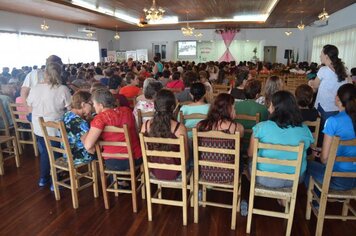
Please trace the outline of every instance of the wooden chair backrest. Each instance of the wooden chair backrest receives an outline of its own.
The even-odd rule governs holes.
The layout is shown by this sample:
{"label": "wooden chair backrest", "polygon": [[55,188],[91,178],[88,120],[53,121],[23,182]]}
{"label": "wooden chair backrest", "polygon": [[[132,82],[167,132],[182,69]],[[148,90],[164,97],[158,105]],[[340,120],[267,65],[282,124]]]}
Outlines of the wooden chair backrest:
{"label": "wooden chair backrest", "polygon": [[144,122],[144,118],[153,118],[155,112],[153,111],[147,112],[143,112],[139,109],[137,110],[138,124],[138,130],[141,130],[141,128]]}
{"label": "wooden chair backrest", "polygon": [[22,130],[28,130],[28,132],[32,132],[32,123],[26,119],[22,119],[20,118],[24,117],[30,113],[27,111],[21,111],[22,109],[20,108],[27,108],[27,104],[21,103],[10,103],[9,106],[11,115],[15,129],[16,129],[20,128],[20,125],[23,124],[27,124],[31,127],[27,129],[26,128],[21,126],[21,131]]}
{"label": "wooden chair backrest", "polygon": [[[273,144],[269,144],[260,142],[257,138],[254,138],[253,156],[252,169],[251,180],[252,178],[254,183],[257,176],[264,177],[275,178],[293,181],[292,193],[296,193],[299,180],[301,166],[303,155],[304,143],[302,142],[297,146],[293,146]],[[285,160],[275,159],[272,157],[262,157],[258,155],[260,149],[265,149],[278,151],[282,151],[293,152],[297,154],[297,159],[293,160]],[[260,163],[279,165],[288,166],[296,168],[293,174],[270,172],[266,171],[257,170],[257,164]]]}
{"label": "wooden chair backrest", "polygon": [[[186,166],[185,157],[186,153],[185,148],[185,142],[183,134],[177,138],[167,138],[147,137],[142,133],[139,134],[143,161],[144,163],[145,175],[149,176],[150,169],[157,169],[177,171],[181,171],[182,181],[183,185],[186,185],[187,181],[186,174]],[[151,150],[147,147],[149,143],[169,145],[179,145],[179,151],[175,151],[173,150],[169,151]],[[180,161],[180,165],[172,164],[168,164],[153,162],[150,157],[161,158],[170,158],[175,159]]]}
{"label": "wooden chair backrest", "polygon": [[[184,124],[185,124],[185,121],[191,119],[202,120],[207,118],[207,114],[195,113],[187,115],[184,115],[182,111],[180,111],[179,114],[179,121]],[[192,128],[186,127],[188,132],[192,130]]]}
{"label": "wooden chair backrest", "polygon": [[10,129],[9,121],[8,119],[5,111],[1,101],[0,102],[0,119],[2,119],[4,124],[5,135],[8,136],[10,136],[9,127]]}
{"label": "wooden chair backrest", "polygon": [[[239,114],[236,114],[235,116],[235,120],[240,121],[238,120],[242,121],[241,120],[247,121],[251,121],[255,122],[255,124],[259,123],[260,121],[260,113],[256,113],[255,115]],[[252,130],[253,129],[249,128],[244,127],[244,132],[247,133],[252,134]]]}
{"label": "wooden chair backrest", "polygon": [[212,85],[213,91],[213,93],[224,93],[228,92],[231,88],[231,86],[230,85],[214,84]]}
{"label": "wooden chair backrest", "polygon": [[309,127],[315,128],[314,129],[314,131],[312,133],[314,140],[314,144],[316,144],[319,136],[320,122],[320,118],[318,117],[316,121],[304,121],[303,123]]}
{"label": "wooden chair backrest", "polygon": [[[43,117],[40,117],[39,120],[40,125],[43,135],[47,149],[51,165],[55,164],[55,157],[59,156],[54,153],[61,154],[63,157],[65,154],[68,164],[69,168],[74,168],[74,163],[72,154],[68,140],[67,135],[67,133],[63,121],[53,122],[55,121],[44,121]],[[47,129],[55,129],[56,131],[60,136],[61,137],[54,136],[50,136]],[[62,145],[58,146],[54,145],[54,143],[59,143]]]}
{"label": "wooden chair backrest", "polygon": [[[124,134],[125,140],[123,141],[109,141],[99,140],[96,145],[96,150],[99,162],[101,160],[103,156],[111,158],[115,158],[126,159],[133,160],[133,156],[130,137],[127,124],[124,124],[122,128],[117,127],[113,126],[107,126],[106,125],[102,132],[109,132],[117,134]],[[106,153],[102,151],[103,147],[104,146],[105,146],[126,147],[128,151],[127,153]]]}
{"label": "wooden chair backrest", "polygon": [[[223,168],[232,169],[234,170],[234,183],[238,183],[239,174],[240,148],[240,135],[237,131],[235,134],[230,134],[219,131],[214,131],[198,132],[196,128],[193,128],[193,139],[194,161],[194,171],[199,171],[200,166],[206,166]],[[235,148],[233,149],[213,148],[199,145],[199,138],[219,139],[234,140],[235,144]],[[218,162],[215,160],[210,161],[208,160],[200,160],[199,156],[200,156],[199,152],[206,152],[213,153],[235,155],[234,163],[230,163]]]}
{"label": "wooden chair backrest", "polygon": [[349,140],[345,141],[341,141],[339,136],[333,136],[331,146],[325,171],[323,183],[322,192],[327,194],[329,190],[329,188],[331,177],[353,178],[356,178],[356,172],[344,172],[334,171],[333,169],[335,161],[336,162],[342,162],[346,163],[351,162],[356,162],[356,155],[351,157],[339,156],[337,156],[337,151],[340,146],[352,146],[356,149],[356,139]]}

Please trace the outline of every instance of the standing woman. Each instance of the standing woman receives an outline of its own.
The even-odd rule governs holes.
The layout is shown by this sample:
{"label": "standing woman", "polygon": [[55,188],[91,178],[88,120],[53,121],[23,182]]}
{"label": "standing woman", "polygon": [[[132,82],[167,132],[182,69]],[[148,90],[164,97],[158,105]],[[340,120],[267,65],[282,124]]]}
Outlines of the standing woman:
{"label": "standing woman", "polygon": [[[309,82],[314,89],[318,89],[317,95],[315,103],[315,107],[319,112],[321,116],[322,122],[321,120],[322,125],[329,117],[338,114],[338,108],[335,104],[335,98],[338,90],[340,86],[346,83],[347,74],[345,69],[344,64],[338,56],[339,53],[337,47],[333,45],[325,45],[322,50],[320,57],[321,63],[326,65],[320,68],[315,79]],[[323,125],[320,126],[323,127]]]}
{"label": "standing woman", "polygon": [[[31,89],[27,99],[27,103],[32,110],[32,120],[34,132],[36,136],[38,148],[40,153],[40,179],[38,184],[41,188],[50,182],[50,167],[49,158],[39,121],[39,117],[43,117],[45,121],[57,121],[61,120],[66,110],[70,107],[71,101],[71,95],[68,87],[61,85],[61,64],[54,62],[48,62],[46,66],[44,77],[44,83],[40,83]],[[52,136],[56,136],[56,130],[52,129],[48,129],[48,134]]]}

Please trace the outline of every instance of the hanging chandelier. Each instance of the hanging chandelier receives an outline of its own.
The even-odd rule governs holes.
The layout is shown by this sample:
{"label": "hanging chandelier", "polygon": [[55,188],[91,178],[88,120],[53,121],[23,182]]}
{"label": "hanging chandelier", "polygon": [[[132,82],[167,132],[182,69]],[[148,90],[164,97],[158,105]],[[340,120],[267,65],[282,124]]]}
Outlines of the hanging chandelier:
{"label": "hanging chandelier", "polygon": [[120,36],[117,30],[117,25],[116,28],[116,32],[114,38],[115,40],[119,40],[120,38]]}
{"label": "hanging chandelier", "polygon": [[182,27],[181,30],[183,35],[186,36],[193,36],[194,34],[194,30],[196,30],[192,27],[190,27],[188,19],[188,11],[187,14],[187,23],[186,27]]}
{"label": "hanging chandelier", "polygon": [[199,32],[198,32],[193,35],[197,38],[201,38],[203,35],[203,33]]}
{"label": "hanging chandelier", "polygon": [[328,17],[329,19],[329,14],[326,12],[325,7],[325,0],[324,0],[324,4],[323,11],[321,13],[320,12],[318,16],[319,20],[323,21],[327,21]]}
{"label": "hanging chandelier", "polygon": [[288,37],[289,36],[292,34],[292,31],[288,30],[289,31],[285,31],[285,33]]}
{"label": "hanging chandelier", "polygon": [[46,23],[44,19],[43,22],[40,26],[42,31],[46,31],[50,28],[49,27]]}
{"label": "hanging chandelier", "polygon": [[162,19],[165,12],[165,10],[160,7],[158,7],[156,6],[156,2],[157,1],[153,0],[152,6],[149,9],[145,8],[143,10],[145,14],[147,20],[150,21],[158,21]]}
{"label": "hanging chandelier", "polygon": [[298,29],[302,31],[302,29],[303,31],[305,26],[302,21],[302,19],[301,21],[297,26]]}

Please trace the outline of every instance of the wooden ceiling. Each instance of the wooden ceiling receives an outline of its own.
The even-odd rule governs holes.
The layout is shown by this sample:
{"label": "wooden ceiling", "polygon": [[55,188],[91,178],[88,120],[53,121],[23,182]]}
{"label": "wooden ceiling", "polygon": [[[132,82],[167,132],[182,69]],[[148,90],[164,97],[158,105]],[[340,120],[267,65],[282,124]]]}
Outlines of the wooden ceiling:
{"label": "wooden ceiling", "polygon": [[[73,23],[77,24],[94,26],[100,28],[115,30],[116,25],[120,31],[141,30],[178,29],[186,23],[167,25],[148,25],[144,28],[140,28],[135,25],[126,23],[116,18],[77,6],[72,4],[71,0],[0,0],[0,10],[20,13]],[[180,21],[186,21],[186,12],[189,11],[189,20],[194,21],[201,21],[208,18],[231,18],[239,13],[250,14],[256,14],[267,10],[269,3],[273,0],[168,0],[156,0],[157,5],[165,9],[166,11],[165,15],[178,16]],[[279,0],[274,9],[265,23],[252,22],[238,23],[227,22],[211,23],[197,22],[190,25],[196,28],[219,28],[229,26],[244,28],[269,28],[296,27],[302,17],[304,24],[308,25],[316,20],[324,5],[324,0]],[[136,18],[144,17],[143,7],[149,8],[153,0],[84,0],[87,2],[94,5],[111,9],[121,9],[127,14]],[[331,14],[356,2],[353,0],[325,0],[325,6],[328,13]]]}

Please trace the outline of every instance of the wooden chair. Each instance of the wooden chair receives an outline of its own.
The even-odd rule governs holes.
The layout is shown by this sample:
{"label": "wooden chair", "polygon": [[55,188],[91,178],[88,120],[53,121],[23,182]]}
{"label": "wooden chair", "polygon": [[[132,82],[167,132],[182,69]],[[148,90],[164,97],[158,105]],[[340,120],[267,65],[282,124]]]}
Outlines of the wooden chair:
{"label": "wooden chair", "polygon": [[314,144],[317,143],[318,137],[319,137],[320,123],[320,118],[318,117],[316,121],[304,121],[303,123],[309,127],[309,128],[313,128],[314,131],[312,133],[314,140]]}
{"label": "wooden chair", "polygon": [[[20,161],[16,139],[14,136],[0,136],[0,175],[4,175],[4,161],[9,159],[11,158],[15,158],[15,160],[17,168],[20,167]],[[6,148],[2,148],[3,144],[6,144],[7,147]]]}
{"label": "wooden chair", "polygon": [[2,103],[1,101],[0,104],[0,120],[3,120],[4,126],[4,128],[0,128],[0,132],[4,134],[3,135],[7,136],[11,136],[12,131],[11,133],[11,131],[14,129],[14,125],[10,126],[9,121],[3,106]]}
{"label": "wooden chair", "polygon": [[[251,228],[252,215],[255,214],[288,219],[286,234],[290,236],[294,215],[297,191],[303,154],[304,143],[301,142],[298,146],[290,146],[261,143],[256,137],[254,140],[253,157],[251,179],[248,214],[246,233],[250,234]],[[256,196],[286,200],[285,213],[273,211],[254,208],[254,197]],[[264,177],[275,178],[293,181],[293,184],[291,188],[275,189],[277,188],[269,188],[256,183],[256,176]],[[262,157],[258,156],[258,151],[261,149],[266,149],[280,151],[295,152],[298,158],[294,160],[281,160],[270,157]],[[278,165],[289,166],[295,168],[295,173],[291,174],[271,172],[257,170],[257,163],[264,163]]]}
{"label": "wooden chair", "polygon": [[[141,133],[139,133],[144,165],[147,196],[147,202],[148,220],[152,222],[152,203],[182,207],[183,213],[183,225],[187,225],[187,206],[188,198],[192,200],[193,190],[193,176],[192,171],[187,172],[186,170],[184,137],[182,136],[176,139],[168,138],[160,138],[146,137]],[[174,180],[163,180],[155,178],[150,172],[151,169],[169,170],[181,172],[181,178]],[[182,189],[182,201],[162,198],[162,188],[167,188]],[[179,146],[179,151],[168,151],[148,150],[148,144],[176,145]],[[152,161],[151,157],[160,158],[172,158],[180,161],[180,165],[158,163]],[[157,190],[152,197],[151,192],[151,184],[157,185]],[[189,198],[187,195],[187,189],[190,189],[190,193]],[[190,187],[187,186],[190,181]]]}
{"label": "wooden chair", "polygon": [[[352,146],[356,147],[356,139],[345,141],[340,141],[340,137],[333,137],[330,151],[325,171],[323,182],[322,184],[314,180],[314,179],[311,175],[307,195],[306,219],[310,221],[311,210],[317,218],[317,222],[316,231],[315,235],[320,236],[322,235],[323,229],[324,219],[340,219],[344,221],[347,220],[356,220],[356,210],[351,206],[350,201],[351,199],[356,200],[356,188],[349,190],[342,191],[329,189],[330,183],[332,177],[345,178],[356,178],[356,172],[341,172],[333,170],[334,165],[335,161],[340,162],[355,162],[356,156],[351,157],[347,157],[337,156],[337,151],[339,146]],[[336,200],[338,202],[342,202],[343,206],[341,215],[337,214],[332,215],[326,214],[326,210],[327,202],[331,202]],[[315,200],[319,206],[319,210],[311,203]],[[314,189],[318,189],[321,193],[321,196],[318,196]],[[349,215],[349,211],[353,214]]]}
{"label": "wooden chair", "polygon": [[[236,226],[236,212],[239,212],[241,191],[241,178],[239,174],[239,164],[240,136],[238,132],[234,134],[229,134],[218,131],[198,132],[194,127],[193,132],[194,165],[194,193],[199,193],[199,186],[202,186],[202,200],[198,200],[198,194],[194,194],[194,223],[198,223],[199,205],[208,205],[212,206],[232,209],[231,225],[231,229],[234,230]],[[207,181],[201,178],[200,173],[201,166],[206,166],[230,169],[234,171],[234,178],[233,182],[227,183],[218,183]],[[212,187],[210,189],[218,191],[231,192],[233,193],[232,204],[226,204],[208,201],[206,199],[206,190],[207,186]],[[203,146],[200,141],[203,138],[214,139],[219,138],[217,139],[233,140],[235,144],[234,149],[222,149]],[[234,156],[234,163],[227,163],[200,159],[201,152],[232,155]]]}
{"label": "wooden chair", "polygon": [[213,93],[216,94],[223,93],[227,93],[231,88],[231,86],[229,85],[217,84],[213,84],[212,86],[213,90]]}
{"label": "wooden chair", "polygon": [[[67,188],[71,190],[73,208],[78,209],[78,191],[93,185],[94,198],[98,198],[98,191],[97,172],[96,161],[75,165],[69,143],[67,137],[67,133],[63,122],[44,121],[43,117],[39,117],[40,126],[43,133],[49,156],[51,170],[52,182],[54,188],[55,198],[58,202],[60,198],[59,186]],[[49,136],[47,129],[49,128],[57,130],[60,134],[60,137]],[[63,172],[68,172],[69,177],[59,180],[57,175]],[[61,143],[62,147],[58,147],[56,144]],[[84,183],[84,179],[90,180]],[[62,156],[57,157],[59,153]]]}
{"label": "wooden chair", "polygon": [[[196,113],[187,115],[184,115],[182,111],[180,111],[179,114],[179,121],[184,124],[185,124],[186,119],[187,120],[201,120],[206,119],[207,115],[207,114]],[[187,131],[192,131],[192,128],[186,127],[187,129]]]}
{"label": "wooden chair", "polygon": [[[143,200],[145,197],[145,193],[143,165],[135,166],[133,156],[128,128],[126,124],[121,128],[110,126],[106,126],[103,131],[108,132],[116,133],[118,135],[123,134],[126,140],[122,142],[110,141],[99,141],[96,145],[96,152],[98,157],[100,173],[105,208],[110,209],[108,194],[108,192],[114,192],[116,197],[118,197],[119,193],[126,193],[131,194],[133,207],[133,212],[137,213],[137,191],[141,190]],[[122,171],[110,170],[105,167],[105,162],[103,157],[107,157],[124,159],[128,159],[130,168],[127,170]],[[102,152],[103,146],[107,146],[126,147],[129,153],[108,153]],[[118,181],[129,181],[131,185],[131,189],[120,189],[118,185]],[[107,180],[111,175],[113,182],[108,184],[107,185]],[[138,185],[137,187],[137,182],[142,182]]]}
{"label": "wooden chair", "polygon": [[[20,111],[24,108],[28,108],[26,104],[16,103],[10,103],[9,106],[14,126],[16,138],[18,146],[19,153],[22,154],[23,145],[25,144],[29,144],[33,145],[34,153],[35,151],[35,157],[39,155],[38,151],[36,138],[34,133],[33,132],[33,127],[32,123],[22,117],[28,115],[28,112],[24,111]],[[27,136],[31,136],[31,140],[28,140]]]}
{"label": "wooden chair", "polygon": [[137,127],[140,132],[142,126],[144,122],[144,118],[153,118],[155,112],[154,111],[148,112],[143,112],[139,109],[137,110],[138,122],[138,127]]}
{"label": "wooden chair", "polygon": [[[244,127],[244,136],[241,141],[244,149],[247,149],[250,141],[250,138],[253,132],[252,127],[256,124],[260,122],[260,113],[256,113],[255,115],[239,114],[237,114],[235,115],[235,119],[237,122],[241,122],[241,120]],[[247,122],[253,124],[248,126],[247,126],[244,122]]]}

